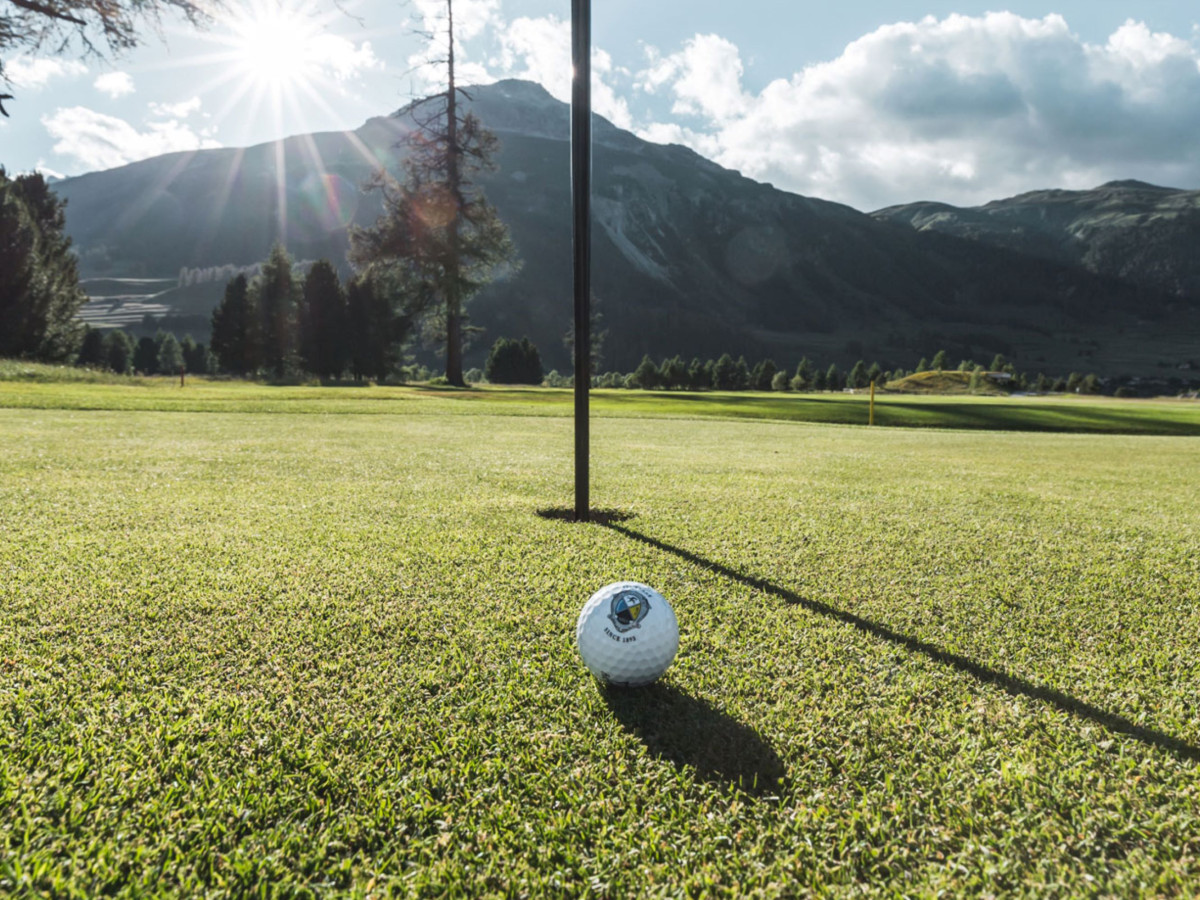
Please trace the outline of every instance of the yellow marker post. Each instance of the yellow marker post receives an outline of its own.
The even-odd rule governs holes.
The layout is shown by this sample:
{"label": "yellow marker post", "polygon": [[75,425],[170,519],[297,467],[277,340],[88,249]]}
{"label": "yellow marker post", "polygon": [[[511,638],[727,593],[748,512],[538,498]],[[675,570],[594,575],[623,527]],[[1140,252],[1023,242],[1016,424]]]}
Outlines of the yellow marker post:
{"label": "yellow marker post", "polygon": [[869,427],[874,425],[875,386],[875,382],[873,379],[870,384],[869,420]]}

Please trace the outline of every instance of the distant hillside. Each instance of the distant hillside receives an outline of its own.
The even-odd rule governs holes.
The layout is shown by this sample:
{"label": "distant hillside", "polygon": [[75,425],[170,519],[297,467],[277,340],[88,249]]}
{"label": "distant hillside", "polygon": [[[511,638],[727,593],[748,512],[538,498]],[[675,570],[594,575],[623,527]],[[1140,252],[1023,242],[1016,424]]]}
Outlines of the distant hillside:
{"label": "distant hillside", "polygon": [[[797,196],[745,178],[680,147],[652,144],[595,119],[593,284],[608,333],[603,367],[631,370],[643,354],[769,356],[790,367],[803,355],[848,366],[861,356],[894,368],[945,348],[952,358],[988,359],[1000,351],[1027,369],[1140,371],[1185,360],[1189,344],[1171,345],[1200,331],[1176,295],[1130,284],[1108,272],[1088,271],[1073,257],[1031,254],[1024,245],[999,246],[934,229],[915,229],[900,216],[865,215],[843,205]],[[404,112],[371,120],[353,132],[306,135],[254,147],[173,154],[65,181],[56,187],[68,199],[67,222],[87,276],[174,277],[181,268],[249,264],[264,258],[274,240],[283,240],[295,258],[328,258],[344,265],[348,223],[371,223],[379,212],[378,197],[360,189],[379,160],[396,169],[395,144],[412,123]],[[509,81],[471,89],[474,109],[502,140],[499,169],[482,180],[512,233],[524,265],[488,288],[470,308],[485,337],[468,353],[468,364],[478,364],[496,336],[531,336],[549,367],[568,367],[563,338],[571,323],[569,109],[534,83]],[[221,287],[200,290],[215,304]],[[189,313],[204,305],[189,295]]]}
{"label": "distant hillside", "polygon": [[892,207],[872,213],[877,220],[908,225],[921,231],[938,232],[1065,263],[1081,265],[1093,273],[1120,278],[1141,286],[1194,302],[1200,297],[1200,193],[1155,186],[1137,181],[1114,181],[1088,191],[1047,190],[1031,192],[970,209],[925,202]]}

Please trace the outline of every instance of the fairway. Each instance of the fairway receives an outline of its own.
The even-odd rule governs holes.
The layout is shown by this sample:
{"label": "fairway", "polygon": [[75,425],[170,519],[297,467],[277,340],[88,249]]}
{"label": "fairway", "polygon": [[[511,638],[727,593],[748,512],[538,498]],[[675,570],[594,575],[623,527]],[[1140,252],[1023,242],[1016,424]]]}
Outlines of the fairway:
{"label": "fairway", "polygon": [[[207,412],[232,411],[266,413],[503,415],[568,417],[573,413],[573,392],[568,389],[479,386],[469,389],[341,383],[336,387],[304,386],[279,387],[240,381],[191,379],[183,390],[173,377],[132,378],[65,367],[24,365],[0,360],[0,408]],[[1174,435],[1200,436],[1200,402],[1194,399],[1163,398],[1134,400],[1067,395],[995,397],[963,396],[916,396],[880,393],[874,422],[881,427],[936,428],[1074,433]],[[717,418],[864,425],[869,423],[869,398],[865,393],[669,392],[630,390],[592,390],[591,411],[595,417]],[[473,408],[485,403],[486,411]]]}
{"label": "fairway", "polygon": [[[571,498],[571,422],[552,392],[479,393],[468,403],[431,391],[203,386],[166,395],[166,386],[0,384],[0,888],[0,894],[495,896],[934,896],[937,892],[1042,896],[1190,894],[1200,882],[1200,508],[1196,501],[1197,437],[868,427],[733,418],[663,395],[601,394],[593,430],[592,500],[613,513],[585,526],[561,518]],[[573,650],[574,619],[593,590],[623,578],[646,582],[670,599],[680,623],[680,652],[659,686],[628,692],[599,690]],[[1196,434],[1193,406],[1148,416]]]}

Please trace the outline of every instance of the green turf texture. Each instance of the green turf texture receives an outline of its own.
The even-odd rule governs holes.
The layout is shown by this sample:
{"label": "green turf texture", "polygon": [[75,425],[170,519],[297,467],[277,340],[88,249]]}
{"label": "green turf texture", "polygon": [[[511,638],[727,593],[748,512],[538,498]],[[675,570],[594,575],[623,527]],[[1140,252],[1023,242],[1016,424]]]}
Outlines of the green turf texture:
{"label": "green turf texture", "polygon": [[[304,395],[300,414],[257,412],[271,389],[255,388],[212,413],[76,408],[113,405],[112,385],[67,385],[61,409],[0,408],[0,894],[239,896],[682,896],[1189,895],[1200,882],[1200,534],[1195,438],[870,428],[709,418],[614,408],[594,421],[593,500],[631,517],[584,526],[537,513],[571,502],[571,419],[525,411],[508,394],[467,402],[398,394],[368,416],[351,400]],[[587,675],[572,646],[575,616],[592,590],[621,578],[647,581],[673,601],[682,633],[680,654],[658,688],[607,694]]]}
{"label": "green turf texture", "polygon": [[[477,387],[466,390],[425,386],[385,387],[347,383],[336,387],[306,386],[274,386],[241,381],[190,378],[182,389],[176,377],[133,378],[70,368],[0,360],[0,407],[96,410],[151,410],[189,412],[334,413],[390,414],[418,412],[455,415],[479,413],[474,404],[485,403],[488,415],[573,416],[573,392],[569,389]],[[903,427],[1200,436],[1200,401],[1181,399],[1132,400],[1064,395],[1033,397],[976,397],[878,393],[874,424],[884,427]],[[654,392],[635,390],[593,390],[591,408],[595,417],[709,417],[863,425],[869,422],[869,398],[866,393]]]}

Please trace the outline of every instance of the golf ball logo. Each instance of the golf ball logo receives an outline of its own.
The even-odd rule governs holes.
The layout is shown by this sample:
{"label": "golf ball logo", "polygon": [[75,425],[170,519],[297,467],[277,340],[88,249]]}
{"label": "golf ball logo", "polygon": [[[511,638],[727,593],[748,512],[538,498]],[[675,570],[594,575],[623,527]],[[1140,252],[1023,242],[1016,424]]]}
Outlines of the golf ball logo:
{"label": "golf ball logo", "polygon": [[595,592],[584,605],[576,625],[576,644],[583,662],[595,677],[606,684],[629,687],[650,684],[663,674],[674,658],[679,645],[678,623],[671,605],[665,597],[653,588],[640,582],[624,581],[610,584]]}
{"label": "golf ball logo", "polygon": [[651,606],[648,597],[637,591],[628,590],[615,594],[610,603],[609,618],[616,630],[620,633],[624,633],[639,627],[649,613]]}

